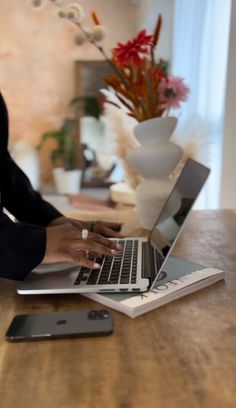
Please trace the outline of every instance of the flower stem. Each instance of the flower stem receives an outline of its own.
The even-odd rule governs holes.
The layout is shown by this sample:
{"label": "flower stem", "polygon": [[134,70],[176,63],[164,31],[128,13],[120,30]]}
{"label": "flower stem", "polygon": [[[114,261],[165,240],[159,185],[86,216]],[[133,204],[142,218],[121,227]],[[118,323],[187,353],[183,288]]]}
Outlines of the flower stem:
{"label": "flower stem", "polygon": [[[136,96],[135,91],[135,90],[127,80],[125,76],[120,72],[116,65],[112,63],[105,51],[103,47],[98,45],[97,43],[89,33],[85,30],[80,22],[76,21],[73,22],[80,28],[80,29],[86,37],[88,41],[94,45],[103,56],[104,58],[107,62],[109,64],[119,77],[124,85],[128,87],[132,92],[136,101],[140,104],[144,113],[147,113],[145,107],[140,99]],[[115,94],[117,95],[116,91]]]}
{"label": "flower stem", "polygon": [[[103,47],[98,45],[97,43],[92,36],[92,35],[85,30],[80,22],[75,20],[71,20],[81,31],[85,36],[88,41],[94,45],[97,49],[103,56],[106,61],[112,68],[116,73],[120,79],[123,84],[129,89],[130,89],[137,103],[140,105],[143,112],[147,117],[148,113],[143,103],[137,96],[133,87],[129,82],[125,76],[120,71],[116,65],[110,60]],[[55,2],[51,0],[52,2],[55,6],[60,8],[60,5]],[[117,97],[118,96],[116,91],[115,93]]]}

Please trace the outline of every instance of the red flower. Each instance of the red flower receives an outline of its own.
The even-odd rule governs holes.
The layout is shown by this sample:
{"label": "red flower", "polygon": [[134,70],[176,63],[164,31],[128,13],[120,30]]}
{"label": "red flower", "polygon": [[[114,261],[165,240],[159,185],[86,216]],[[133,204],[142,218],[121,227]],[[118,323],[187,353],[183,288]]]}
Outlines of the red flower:
{"label": "red flower", "polygon": [[126,44],[118,43],[118,47],[114,48],[112,51],[114,59],[118,65],[122,66],[126,66],[132,64],[138,65],[142,64],[143,61],[139,54],[148,54],[148,46],[152,45],[153,35],[147,35],[145,29],[140,31],[136,37],[132,40],[127,42]]}

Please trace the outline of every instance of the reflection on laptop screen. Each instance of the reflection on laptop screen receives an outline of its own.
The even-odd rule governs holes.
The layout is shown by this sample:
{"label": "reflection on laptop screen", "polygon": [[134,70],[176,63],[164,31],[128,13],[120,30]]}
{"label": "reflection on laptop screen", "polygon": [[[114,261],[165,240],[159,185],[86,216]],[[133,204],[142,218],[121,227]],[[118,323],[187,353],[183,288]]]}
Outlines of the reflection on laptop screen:
{"label": "reflection on laptop screen", "polygon": [[191,159],[189,159],[186,163],[178,179],[165,204],[150,235],[149,240],[151,244],[163,257],[163,261],[177,238],[182,226],[186,219],[195,201],[209,174],[210,170],[206,167]]}

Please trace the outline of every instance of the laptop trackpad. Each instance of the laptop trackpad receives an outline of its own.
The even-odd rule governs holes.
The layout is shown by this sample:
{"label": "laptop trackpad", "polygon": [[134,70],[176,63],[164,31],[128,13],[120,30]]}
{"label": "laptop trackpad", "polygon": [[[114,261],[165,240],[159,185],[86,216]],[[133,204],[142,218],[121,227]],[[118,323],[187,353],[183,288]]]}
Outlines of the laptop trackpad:
{"label": "laptop trackpad", "polygon": [[45,273],[65,271],[72,268],[76,266],[75,264],[64,262],[60,262],[62,263],[44,264],[43,263],[37,266],[33,271],[34,272],[41,273]]}
{"label": "laptop trackpad", "polygon": [[73,284],[78,274],[79,270],[79,266],[74,264],[64,263],[56,263],[54,264],[41,264],[30,273],[24,280],[20,285],[19,290],[25,289],[29,290],[34,289],[48,289],[52,288],[54,289],[71,287]]}

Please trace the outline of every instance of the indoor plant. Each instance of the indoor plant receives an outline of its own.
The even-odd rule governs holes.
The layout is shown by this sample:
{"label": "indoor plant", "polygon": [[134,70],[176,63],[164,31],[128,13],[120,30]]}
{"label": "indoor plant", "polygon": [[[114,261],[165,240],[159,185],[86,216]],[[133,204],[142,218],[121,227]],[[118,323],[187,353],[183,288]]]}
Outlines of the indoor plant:
{"label": "indoor plant", "polygon": [[[40,150],[48,139],[55,139],[57,143],[55,148],[52,151],[50,156],[53,168],[53,175],[56,188],[59,193],[78,193],[79,190],[84,168],[84,164],[83,145],[78,145],[78,127],[79,125],[78,120],[73,117],[66,117],[63,122],[61,128],[50,130],[44,133],[40,142],[37,147]],[[99,119],[101,112],[101,108],[98,97],[89,95],[90,96],[83,95],[85,96],[78,96],[72,99],[69,105],[72,109],[75,105],[79,105],[85,115],[94,117],[95,119]]]}
{"label": "indoor plant", "polygon": [[37,146],[40,150],[48,139],[52,138],[56,140],[56,147],[52,150],[51,155],[51,160],[53,167],[53,175],[56,188],[58,192],[63,194],[70,193],[78,193],[80,185],[82,170],[77,168],[77,164],[76,133],[76,128],[77,124],[76,119],[67,117],[60,128],[56,130],[50,130],[46,132],[42,135],[41,143]]}

